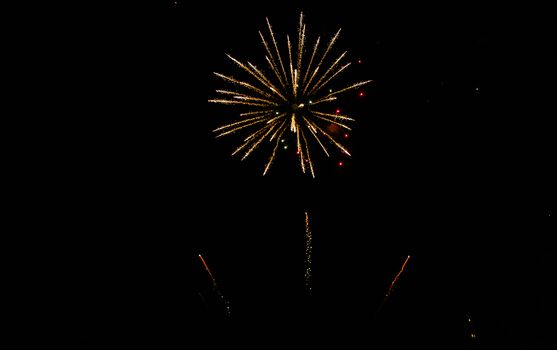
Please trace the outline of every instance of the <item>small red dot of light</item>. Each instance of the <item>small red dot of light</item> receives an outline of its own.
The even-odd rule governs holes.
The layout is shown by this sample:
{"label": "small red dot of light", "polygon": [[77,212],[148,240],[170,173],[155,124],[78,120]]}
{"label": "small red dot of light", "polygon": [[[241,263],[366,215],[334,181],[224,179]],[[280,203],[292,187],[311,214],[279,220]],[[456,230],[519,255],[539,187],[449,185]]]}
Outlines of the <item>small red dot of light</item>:
{"label": "small red dot of light", "polygon": [[340,113],[340,109],[336,109],[336,113],[339,114]]}
{"label": "small red dot of light", "polygon": [[357,63],[360,64],[362,63],[362,60],[360,59],[358,59]]}
{"label": "small red dot of light", "polygon": [[338,166],[341,167],[345,164],[341,161],[339,163],[338,161]]}
{"label": "small red dot of light", "polygon": [[344,135],[344,138],[348,138],[349,136],[346,132]]}
{"label": "small red dot of light", "polygon": [[364,95],[364,92],[362,91],[361,93],[360,91],[358,95],[361,97],[365,96]]}

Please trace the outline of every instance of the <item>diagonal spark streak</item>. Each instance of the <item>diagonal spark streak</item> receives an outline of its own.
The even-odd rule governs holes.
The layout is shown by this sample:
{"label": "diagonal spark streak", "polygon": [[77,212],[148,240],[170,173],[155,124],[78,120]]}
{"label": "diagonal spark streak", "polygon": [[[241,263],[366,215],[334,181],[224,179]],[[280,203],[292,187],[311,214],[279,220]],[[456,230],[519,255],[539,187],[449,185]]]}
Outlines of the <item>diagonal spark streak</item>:
{"label": "diagonal spark streak", "polygon": [[379,305],[378,309],[375,314],[376,318],[383,306],[385,304],[391,293],[395,284],[404,270],[405,267],[410,258],[410,255],[408,255],[401,268],[391,283],[391,284],[380,305]]}
{"label": "diagonal spark streak", "polygon": [[399,278],[405,267],[407,263],[410,258],[410,255],[408,255],[401,268],[401,269],[395,277],[392,282],[387,293],[386,292],[386,297],[388,297],[392,291],[393,288],[396,282]]}
{"label": "diagonal spark streak", "polygon": [[214,286],[216,286],[216,281],[214,277],[211,272],[211,271],[208,266],[201,254],[198,255],[202,262],[205,268],[211,279]]}
{"label": "diagonal spark streak", "polygon": [[[213,275],[206,262],[200,253],[198,256],[202,262],[202,265],[203,263],[205,269],[210,277],[212,281],[213,290],[217,293],[218,297],[223,301],[226,308],[226,315],[230,317],[230,310],[229,303],[222,294]],[[198,293],[201,298],[206,305],[205,298],[199,293]]]}

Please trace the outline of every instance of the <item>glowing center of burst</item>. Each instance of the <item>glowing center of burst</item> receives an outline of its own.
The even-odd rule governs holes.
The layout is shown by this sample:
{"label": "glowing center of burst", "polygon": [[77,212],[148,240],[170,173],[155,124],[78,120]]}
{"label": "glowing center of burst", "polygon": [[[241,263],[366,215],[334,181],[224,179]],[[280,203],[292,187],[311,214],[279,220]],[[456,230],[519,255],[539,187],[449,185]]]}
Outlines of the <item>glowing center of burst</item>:
{"label": "glowing center of burst", "polygon": [[305,104],[303,103],[296,103],[291,105],[292,110],[295,111],[304,107],[305,107]]}

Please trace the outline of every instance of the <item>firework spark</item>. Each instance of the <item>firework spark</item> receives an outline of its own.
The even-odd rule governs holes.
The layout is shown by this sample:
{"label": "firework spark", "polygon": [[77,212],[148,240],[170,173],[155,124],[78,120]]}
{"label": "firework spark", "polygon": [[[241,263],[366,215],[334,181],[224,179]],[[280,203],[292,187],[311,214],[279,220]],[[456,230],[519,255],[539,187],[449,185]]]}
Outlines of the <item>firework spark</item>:
{"label": "firework spark", "polygon": [[216,281],[211,271],[205,261],[201,254],[198,255],[202,262],[207,272],[211,279],[214,287],[215,285],[216,287]]}
{"label": "firework spark", "polygon": [[[230,317],[231,312],[230,311],[230,305],[228,300],[226,300],[218,287],[216,280],[213,275],[205,260],[200,253],[198,256],[204,266],[204,267],[212,281],[213,289],[216,293],[220,300],[224,303],[225,307],[225,311],[227,316]],[[205,304],[206,304],[205,300],[203,300]],[[200,296],[204,299],[201,295]]]}
{"label": "firework spark", "polygon": [[469,336],[470,342],[474,343],[479,341],[477,331],[476,333],[476,328],[473,323],[472,319],[473,318],[469,315],[466,316],[467,321],[465,327],[467,336],[468,338]]}
{"label": "firework spark", "polygon": [[305,213],[305,232],[306,230],[305,236],[306,240],[305,241],[305,282],[308,293],[311,293],[312,289],[311,279],[312,277],[312,272],[311,268],[312,262],[312,235],[309,224],[309,216],[307,210]]}
{"label": "firework spark", "polygon": [[[243,153],[242,161],[265,142],[271,145],[272,150],[263,170],[263,176],[268,172],[276,157],[280,141],[284,139],[287,129],[294,135],[297,156],[303,173],[309,172],[315,178],[315,165],[310,155],[309,139],[315,141],[327,156],[331,156],[327,147],[333,145],[344,154],[350,156],[349,152],[328,129],[331,124],[351,131],[347,123],[355,119],[339,113],[331,113],[319,108],[337,99],[337,95],[362,86],[372,81],[363,81],[336,88],[329,85],[339,74],[349,67],[351,63],[341,63],[347,52],[332,58],[330,53],[340,34],[340,28],[323,50],[319,48],[319,37],[311,49],[306,49],[306,26],[301,12],[297,32],[297,40],[286,37],[287,55],[281,54],[275,34],[268,19],[266,20],[270,38],[266,38],[263,32],[258,32],[265,50],[265,59],[268,66],[266,71],[249,62],[242,62],[227,54],[227,57],[250,77],[247,81],[219,73],[213,73],[232,86],[227,90],[215,90],[221,97],[208,100],[213,103],[246,107],[250,110],[240,114],[239,119],[215,129],[216,138],[241,131],[247,134],[240,145],[231,154]],[[310,51],[309,55],[303,54]]]}
{"label": "firework spark", "polygon": [[403,264],[400,270],[395,277],[391,283],[391,284],[376,313],[376,317],[378,315],[384,304],[385,304],[391,293],[395,284],[404,270],[405,267],[410,258],[410,255],[408,255]]}
{"label": "firework spark", "polygon": [[387,292],[385,297],[388,298],[396,282],[399,278],[405,267],[407,263],[410,258],[410,255],[408,255],[401,268],[401,269],[395,277],[391,283],[391,284]]}

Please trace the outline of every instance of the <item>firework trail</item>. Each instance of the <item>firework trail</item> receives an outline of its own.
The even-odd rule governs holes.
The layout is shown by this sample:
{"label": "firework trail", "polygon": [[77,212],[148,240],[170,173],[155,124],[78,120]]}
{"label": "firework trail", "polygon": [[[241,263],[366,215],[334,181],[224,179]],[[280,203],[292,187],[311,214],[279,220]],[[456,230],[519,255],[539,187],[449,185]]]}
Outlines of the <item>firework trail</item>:
{"label": "firework trail", "polygon": [[306,237],[305,244],[305,282],[306,288],[309,294],[311,294],[312,288],[311,280],[312,274],[311,266],[312,264],[312,235],[309,224],[309,216],[307,210],[305,213],[305,239]]}
{"label": "firework trail", "polygon": [[[332,145],[344,154],[350,156],[349,152],[335,137],[329,130],[332,124],[351,131],[347,123],[355,119],[339,113],[331,113],[326,109],[322,109],[329,103],[336,100],[338,95],[347,91],[358,88],[372,81],[362,81],[337,88],[327,85],[352,63],[341,63],[347,52],[343,53],[337,57],[330,58],[330,53],[340,34],[340,28],[323,50],[319,48],[319,37],[311,49],[306,49],[306,25],[301,12],[296,37],[291,40],[290,36],[286,36],[287,54],[281,54],[275,34],[268,19],[266,19],[269,34],[267,38],[260,30],[259,35],[265,50],[265,59],[268,67],[266,71],[249,62],[243,62],[227,54],[228,58],[243,71],[249,79],[241,79],[215,72],[215,75],[232,87],[216,90],[220,97],[208,100],[212,103],[244,107],[249,110],[240,114],[237,120],[215,129],[216,138],[241,131],[247,135],[232,154],[243,153],[242,161],[266,141],[272,150],[263,170],[265,176],[276,157],[279,146],[289,134],[291,139],[295,144],[296,151],[303,174],[309,171],[315,178],[315,165],[310,154],[309,140],[316,142],[326,155],[330,155],[327,145]],[[308,59],[304,52],[312,52]]]}
{"label": "firework trail", "polygon": [[212,281],[213,289],[216,293],[221,301],[224,303],[226,311],[226,315],[230,317],[230,308],[228,300],[226,300],[218,287],[217,283],[210,269],[201,254],[198,255],[205,269],[210,277]]}
{"label": "firework trail", "polygon": [[405,267],[410,258],[410,255],[408,255],[401,268],[391,283],[391,284],[376,313],[376,317],[377,316],[389,297],[393,289],[395,284],[404,270]]}
{"label": "firework trail", "polygon": [[206,270],[212,281],[214,287],[215,286],[216,288],[216,281],[204,259],[200,253],[199,255],[198,255],[202,262]]}

